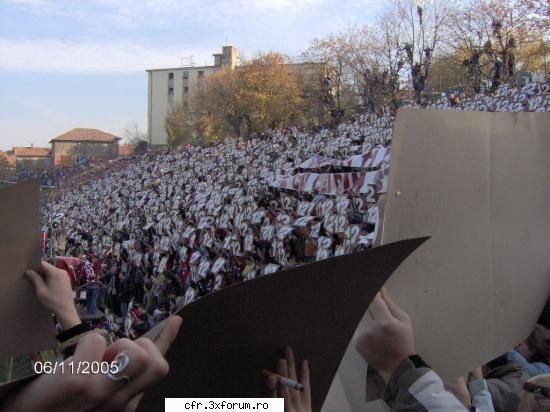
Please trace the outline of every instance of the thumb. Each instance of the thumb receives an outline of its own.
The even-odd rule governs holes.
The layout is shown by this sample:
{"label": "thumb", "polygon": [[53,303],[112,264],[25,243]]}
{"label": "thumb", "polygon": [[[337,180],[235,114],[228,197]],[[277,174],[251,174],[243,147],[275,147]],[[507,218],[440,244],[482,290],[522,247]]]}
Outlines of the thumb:
{"label": "thumb", "polygon": [[405,312],[396,304],[391,300],[387,293],[387,289],[383,288],[381,290],[381,296],[383,300],[386,304],[391,314],[397,319],[401,321],[404,321],[408,319],[408,314]]}
{"label": "thumb", "polygon": [[47,291],[47,286],[42,276],[33,270],[27,270],[26,272],[25,270],[25,275],[29,280],[32,284],[36,294],[38,295],[45,294]]}

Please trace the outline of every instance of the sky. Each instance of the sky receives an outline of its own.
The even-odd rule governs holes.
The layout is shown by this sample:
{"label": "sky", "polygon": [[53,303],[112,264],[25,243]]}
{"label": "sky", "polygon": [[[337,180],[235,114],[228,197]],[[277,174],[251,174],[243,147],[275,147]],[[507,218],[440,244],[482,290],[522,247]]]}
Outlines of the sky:
{"label": "sky", "polygon": [[147,91],[146,69],[179,66],[191,55],[194,65],[213,65],[213,53],[220,53],[223,45],[235,45],[239,54],[249,57],[259,51],[273,50],[295,57],[306,49],[312,40],[351,26],[371,23],[383,12],[385,0],[114,0],[0,0],[0,150],[8,150],[15,146],[47,146],[51,139],[75,127],[96,128],[124,138],[124,128],[135,122],[146,131]]}

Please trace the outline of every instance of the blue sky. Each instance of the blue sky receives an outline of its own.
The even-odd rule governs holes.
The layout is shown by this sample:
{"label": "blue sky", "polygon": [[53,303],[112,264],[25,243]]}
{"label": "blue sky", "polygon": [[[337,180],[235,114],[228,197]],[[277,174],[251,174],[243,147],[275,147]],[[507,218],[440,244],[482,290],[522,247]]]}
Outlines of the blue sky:
{"label": "blue sky", "polygon": [[370,23],[383,11],[383,0],[164,0],[0,0],[0,150],[7,150],[14,146],[45,145],[54,137],[76,127],[97,128],[121,136],[125,127],[135,121],[146,131],[147,80],[145,69],[180,66],[181,57],[192,56],[196,65],[213,65],[212,54],[220,52],[222,45],[229,44],[237,47],[239,53],[249,56],[258,51],[275,50],[293,56],[299,55],[314,38],[355,25]]}

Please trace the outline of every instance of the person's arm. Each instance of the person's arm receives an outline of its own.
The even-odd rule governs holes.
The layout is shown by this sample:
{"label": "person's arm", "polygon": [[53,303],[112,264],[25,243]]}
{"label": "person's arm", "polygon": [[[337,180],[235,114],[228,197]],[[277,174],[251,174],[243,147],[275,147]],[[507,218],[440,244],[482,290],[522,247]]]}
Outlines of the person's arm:
{"label": "person's arm", "polygon": [[446,391],[441,379],[416,353],[413,331],[411,322],[408,315],[389,299],[384,288],[381,292],[377,295],[364,316],[355,334],[355,346],[357,350],[369,365],[378,371],[387,384],[383,398],[394,411],[414,410],[434,412],[463,412],[468,410],[450,392]]}
{"label": "person's arm", "polygon": [[472,401],[471,400],[471,405],[475,407],[476,412],[495,412],[494,407],[491,395],[488,389],[487,383],[485,379],[482,378],[477,380],[473,380],[468,383],[468,387]]}
{"label": "person's arm", "polygon": [[531,377],[546,373],[550,373],[550,366],[543,363],[532,363],[528,362],[526,358],[520,353],[514,349],[507,353],[507,358],[509,363],[516,363],[520,365],[524,371],[528,373]]}

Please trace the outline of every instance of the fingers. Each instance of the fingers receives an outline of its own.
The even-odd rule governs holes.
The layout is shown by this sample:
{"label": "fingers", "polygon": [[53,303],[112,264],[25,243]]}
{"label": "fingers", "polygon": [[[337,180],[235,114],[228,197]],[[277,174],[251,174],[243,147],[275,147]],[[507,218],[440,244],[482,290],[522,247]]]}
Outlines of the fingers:
{"label": "fingers", "polygon": [[[165,377],[169,371],[169,365],[159,351],[153,342],[148,339],[144,338],[135,341],[135,346],[133,350],[130,349],[125,351],[129,356],[131,360],[129,367],[134,361],[133,355],[143,356],[141,363],[131,369],[128,367],[128,375],[130,378],[130,383],[125,387],[116,393],[105,409],[116,411],[123,409],[126,404],[137,395],[141,393],[148,387],[157,383]],[[133,373],[136,369],[137,373]]]}
{"label": "fingers", "polygon": [[406,312],[405,312],[396,304],[390,299],[385,288],[382,288],[380,294],[383,301],[384,301],[390,312],[395,318],[400,320],[404,320],[408,319],[408,316]]}
{"label": "fingers", "polygon": [[[288,368],[287,364],[286,359],[281,359],[278,361],[277,372],[278,374],[285,377],[288,377]],[[289,399],[290,392],[290,388],[288,386],[284,385],[279,385],[280,393],[285,399],[285,411],[287,408],[286,404]]]}
{"label": "fingers", "polygon": [[[158,350],[154,343],[147,339],[139,339],[133,342],[129,339],[123,338],[110,345],[104,352],[103,361],[112,362],[119,355],[123,353],[127,356],[129,360],[126,367],[117,373],[112,373],[116,377],[128,376],[129,381],[122,379],[118,382],[101,375],[101,384],[110,395],[98,410],[105,411],[121,411],[132,400],[143,391],[146,387],[159,381],[168,372],[168,365]],[[135,399],[135,407],[140,400]]]}
{"label": "fingers", "polygon": [[277,377],[273,375],[269,375],[267,379],[267,383],[268,395],[266,396],[276,398],[277,396],[277,391],[278,381]]}
{"label": "fingers", "polygon": [[46,294],[47,290],[47,286],[43,278],[38,273],[33,270],[27,270],[26,272],[25,270],[25,275],[29,280],[32,284],[36,294],[38,295],[42,295]]}
{"label": "fingers", "polygon": [[159,351],[164,356],[175,339],[181,326],[183,319],[179,316],[171,316],[166,322],[163,329],[155,339],[154,343],[157,347]]}
{"label": "fingers", "polygon": [[374,321],[378,323],[382,321],[387,320],[393,318],[392,314],[390,312],[386,303],[382,298],[380,293],[378,293],[370,305],[368,310],[371,314],[367,313],[364,317],[367,321]]}
{"label": "fingers", "polygon": [[306,402],[307,410],[310,410],[311,400],[310,376],[309,365],[308,360],[303,360],[301,367],[301,382],[304,386],[304,390],[302,394],[303,400]]}
{"label": "fingers", "polygon": [[58,272],[63,270],[59,269],[58,268],[43,260],[41,262],[42,271],[45,277],[47,278],[55,276]]}
{"label": "fingers", "polygon": [[129,339],[127,338],[122,338],[109,345],[106,349],[103,356],[103,360],[110,362],[114,360],[117,354],[124,351],[130,347],[135,344]]}
{"label": "fingers", "polygon": [[295,361],[293,350],[289,347],[285,348],[285,356],[287,364],[288,372],[289,374],[284,376],[288,376],[291,380],[297,380]]}
{"label": "fingers", "polygon": [[97,333],[91,333],[84,336],[79,340],[74,352],[73,359],[75,363],[79,361],[86,361],[90,362],[97,361],[102,361],[106,346],[106,342],[104,338]]}

